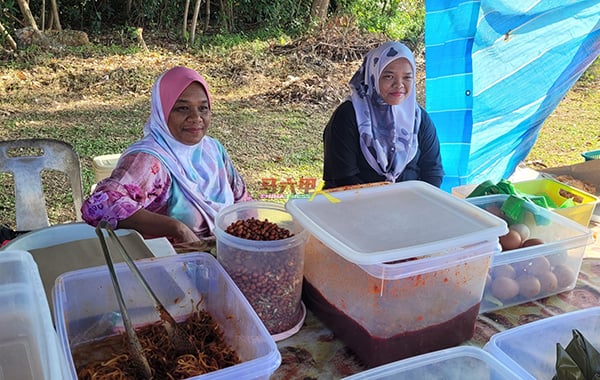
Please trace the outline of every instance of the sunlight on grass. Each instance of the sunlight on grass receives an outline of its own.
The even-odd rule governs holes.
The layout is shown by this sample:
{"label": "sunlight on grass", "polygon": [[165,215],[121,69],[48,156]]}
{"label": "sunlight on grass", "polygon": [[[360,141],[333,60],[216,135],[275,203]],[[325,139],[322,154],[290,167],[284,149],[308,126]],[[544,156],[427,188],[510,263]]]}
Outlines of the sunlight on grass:
{"label": "sunlight on grass", "polygon": [[552,167],[569,165],[585,161],[581,153],[591,150],[600,149],[600,94],[598,87],[600,80],[600,61],[596,61],[581,78],[545,122],[540,131],[536,142],[526,160],[538,166]]}
{"label": "sunlight on grass", "polygon": [[[26,51],[26,63],[11,63],[0,72],[0,115],[2,122],[0,138],[7,139],[35,137],[48,137],[67,141],[75,147],[81,159],[84,192],[88,193],[95,180],[92,165],[93,157],[104,154],[119,153],[132,142],[140,138],[150,109],[150,90],[153,82],[160,73],[175,65],[190,65],[205,74],[213,94],[214,106],[213,121],[208,133],[221,141],[247,182],[249,190],[255,199],[266,193],[264,180],[270,179],[285,187],[283,193],[290,195],[293,191],[289,185],[313,180],[317,185],[322,179],[322,132],[334,108],[346,94],[348,78],[359,63],[341,64],[323,60],[305,61],[302,54],[274,54],[269,51],[270,44],[290,39],[283,34],[270,41],[251,38],[225,41],[221,47],[203,47],[175,54],[158,49],[146,54],[130,48],[83,49],[52,55]],[[549,167],[582,162],[581,152],[600,148],[600,63],[596,62],[582,77],[544,124],[527,161],[540,163]],[[68,201],[58,195],[51,217],[55,223],[69,208]],[[10,203],[1,201],[0,215],[6,215]],[[310,90],[323,83],[327,85],[313,94]],[[328,98],[318,97],[319,92],[331,94]]]}

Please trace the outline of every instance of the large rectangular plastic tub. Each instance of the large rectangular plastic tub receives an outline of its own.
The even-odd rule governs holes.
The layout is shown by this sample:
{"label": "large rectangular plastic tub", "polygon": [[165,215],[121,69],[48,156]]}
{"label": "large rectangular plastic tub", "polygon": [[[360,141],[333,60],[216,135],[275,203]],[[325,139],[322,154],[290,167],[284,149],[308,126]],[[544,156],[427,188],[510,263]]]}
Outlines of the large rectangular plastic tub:
{"label": "large rectangular plastic tub", "polygon": [[412,357],[384,365],[344,378],[346,380],[398,380],[402,379],[411,380],[419,379],[436,380],[522,380],[511,368],[483,349],[471,346],[458,346]]}
{"label": "large rectangular plastic tub", "polygon": [[64,379],[67,372],[66,358],[60,348],[58,338],[53,325],[49,307],[36,263],[28,252],[17,250],[9,250],[0,252],[0,332],[0,379],[39,380]]}
{"label": "large rectangular plastic tub", "polygon": [[[557,208],[550,208],[557,213],[573,220],[587,227],[589,223],[595,208],[598,201],[597,197],[584,191],[555,180],[544,178],[512,183],[518,192],[522,194],[537,195],[547,196],[557,207]],[[573,199],[574,206],[562,208],[558,208],[561,205],[569,199]]]}
{"label": "large rectangular plastic tub", "polygon": [[389,185],[334,192],[311,199],[291,199],[285,206],[311,234],[305,250],[303,299],[307,305],[369,368],[412,356],[457,345],[472,337],[491,256],[498,250],[498,237],[507,231],[506,223],[467,202],[423,182],[412,181]]}
{"label": "large rectangular plastic tub", "polygon": [[[177,321],[193,312],[189,309],[201,300],[204,307],[216,321],[223,331],[226,343],[236,351],[242,363],[190,379],[268,379],[281,363],[281,356],[274,341],[246,299],[214,257],[207,253],[190,253],[181,255],[139,260],[136,264],[154,292]],[[122,324],[111,278],[106,265],[68,272],[58,277],[53,292],[53,299],[56,326],[65,355],[69,359],[70,379],[77,379],[71,350],[78,344],[111,336],[122,330]],[[159,319],[150,300],[125,263],[119,263],[114,266],[121,286],[124,291],[129,315],[135,326],[143,326]]]}
{"label": "large rectangular plastic tub", "polygon": [[552,379],[555,374],[557,343],[561,344],[565,349],[573,337],[572,330],[577,329],[596,350],[600,350],[600,306],[562,314],[535,321],[497,333],[492,336],[484,348],[499,360],[509,366],[524,380],[533,379]]}
{"label": "large rectangular plastic tub", "polygon": [[[523,202],[523,219],[517,223],[507,220],[510,230],[526,227],[527,239],[541,239],[542,244],[501,251],[493,256],[480,309],[481,313],[492,311],[557,294],[574,288],[579,272],[586,247],[593,242],[591,230],[562,215],[528,202]],[[466,199],[467,201],[483,209],[496,213],[508,199],[509,195],[500,194]]]}

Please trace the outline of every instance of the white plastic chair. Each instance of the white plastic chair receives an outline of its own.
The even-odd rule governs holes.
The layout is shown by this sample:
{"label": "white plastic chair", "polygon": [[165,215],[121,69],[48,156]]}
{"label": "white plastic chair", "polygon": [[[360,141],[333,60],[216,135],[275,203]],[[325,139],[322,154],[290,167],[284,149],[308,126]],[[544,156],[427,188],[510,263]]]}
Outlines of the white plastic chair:
{"label": "white plastic chair", "polygon": [[46,206],[46,199],[43,188],[41,175],[43,170],[55,170],[65,173],[68,177],[71,185],[74,207],[76,215],[76,221],[81,221],[81,209],[83,197],[80,162],[77,153],[71,145],[62,141],[51,139],[19,139],[13,140],[0,141],[0,172],[7,172],[12,174],[14,179],[16,226],[16,231],[30,231],[49,226],[49,221]]}

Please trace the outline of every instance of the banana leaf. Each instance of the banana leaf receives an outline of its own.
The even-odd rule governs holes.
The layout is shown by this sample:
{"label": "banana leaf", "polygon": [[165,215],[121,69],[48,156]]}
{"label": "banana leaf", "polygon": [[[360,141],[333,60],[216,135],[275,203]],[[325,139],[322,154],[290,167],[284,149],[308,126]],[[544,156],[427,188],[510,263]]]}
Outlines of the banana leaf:
{"label": "banana leaf", "polygon": [[551,380],[587,380],[577,364],[573,359],[562,346],[560,343],[557,343],[556,350],[556,354],[557,358],[556,363],[556,374]]}
{"label": "banana leaf", "polygon": [[578,330],[572,330],[573,337],[565,349],[561,344],[557,342],[556,351],[556,374],[552,380],[600,380],[600,354]]}
{"label": "banana leaf", "polygon": [[[503,179],[495,184],[489,180],[485,181],[476,187],[466,198],[470,198],[488,195],[501,194],[505,194],[509,196],[501,207],[502,211],[510,224],[522,223],[525,215],[525,210],[524,203],[527,202],[548,209],[557,208],[548,195],[531,195],[518,192],[509,180]],[[546,225],[551,222],[549,219],[532,210],[535,221],[537,225]]]}
{"label": "banana leaf", "polygon": [[595,375],[600,374],[600,354],[581,333],[581,332],[576,329],[572,331],[573,335],[572,339],[566,348],[566,352],[571,356],[583,373],[586,379],[591,380]]}

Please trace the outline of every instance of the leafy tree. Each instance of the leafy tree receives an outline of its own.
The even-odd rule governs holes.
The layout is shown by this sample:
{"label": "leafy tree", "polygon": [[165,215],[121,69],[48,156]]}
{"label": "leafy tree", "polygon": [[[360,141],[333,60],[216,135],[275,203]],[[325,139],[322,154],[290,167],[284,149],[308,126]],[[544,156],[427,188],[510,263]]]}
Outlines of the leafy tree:
{"label": "leafy tree", "polygon": [[359,27],[365,31],[382,33],[392,39],[401,40],[409,40],[414,42],[422,37],[424,30],[424,25],[425,9],[424,0],[386,0],[382,1],[364,0],[340,0],[339,5],[342,12],[349,13],[354,16],[357,21]]}

